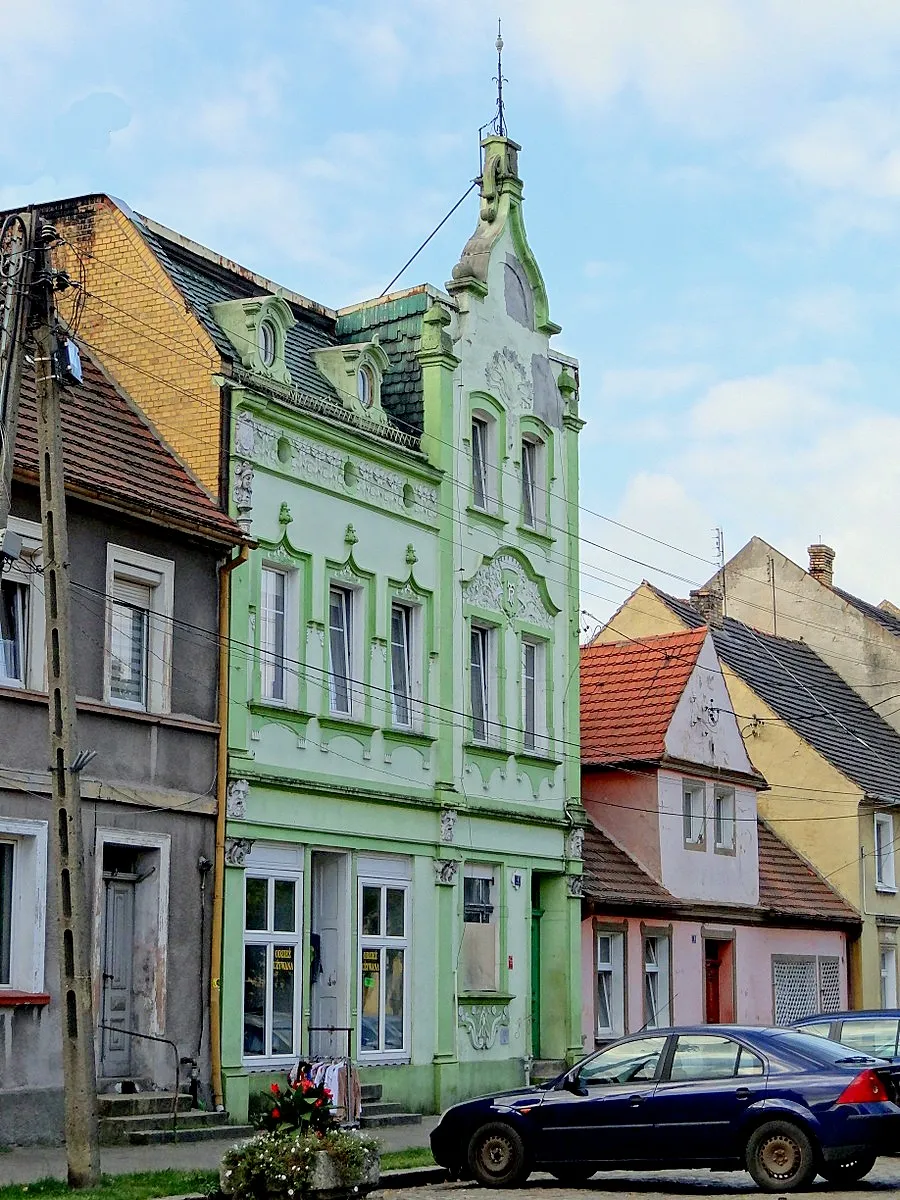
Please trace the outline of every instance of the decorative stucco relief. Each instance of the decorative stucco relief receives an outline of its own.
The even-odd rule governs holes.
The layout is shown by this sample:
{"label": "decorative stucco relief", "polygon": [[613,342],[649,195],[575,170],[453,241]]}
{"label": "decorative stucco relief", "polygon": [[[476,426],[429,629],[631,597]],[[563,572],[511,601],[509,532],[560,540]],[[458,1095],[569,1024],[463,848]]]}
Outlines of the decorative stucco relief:
{"label": "decorative stucco relief", "polygon": [[571,875],[567,877],[567,885],[568,895],[573,898],[582,898],[584,895],[584,879],[582,875]]}
{"label": "decorative stucco relief", "polygon": [[584,832],[583,828],[576,828],[571,831],[568,836],[566,842],[566,857],[575,860],[583,858]]}
{"label": "decorative stucco relief", "polygon": [[533,390],[529,373],[516,351],[509,346],[495,351],[485,366],[485,378],[489,388],[511,413],[533,411],[534,403]]}
{"label": "decorative stucco relief", "polygon": [[[438,490],[425,484],[413,484],[402,474],[360,459],[348,458],[346,454],[293,434],[279,433],[261,422],[242,418],[241,435],[247,445],[252,444],[255,458],[281,470],[288,466],[294,474],[325,485],[340,493],[346,491],[348,475],[353,480],[352,487],[353,494],[370,500],[376,504],[431,520],[437,519]],[[285,443],[291,452],[286,463],[284,456]],[[352,470],[346,470],[349,461]]]}
{"label": "decorative stucco relief", "polygon": [[226,795],[226,810],[228,818],[239,819],[244,819],[246,814],[246,804],[249,792],[249,782],[245,779],[237,779],[229,782]]}
{"label": "decorative stucco relief", "polygon": [[433,865],[435,876],[435,883],[442,885],[452,885],[455,883],[460,863],[456,860],[434,860]]}
{"label": "decorative stucco relief", "polygon": [[470,604],[490,611],[503,612],[510,621],[523,621],[538,626],[550,628],[553,618],[546,608],[537,584],[528,578],[520,562],[510,554],[499,554],[482,566],[464,587],[465,600]]}
{"label": "decorative stucco relief", "polygon": [[253,839],[241,838],[226,838],[225,845],[225,865],[235,867],[243,867],[247,855],[250,851],[254,843]]}
{"label": "decorative stucco relief", "polygon": [[440,839],[442,843],[452,843],[454,840],[454,831],[457,819],[457,812],[453,809],[443,809],[440,814]]}
{"label": "decorative stucco relief", "polygon": [[509,1025],[509,1005],[503,1004],[460,1003],[458,1007],[458,1025],[468,1031],[472,1045],[475,1050],[488,1050],[493,1046],[500,1028]]}

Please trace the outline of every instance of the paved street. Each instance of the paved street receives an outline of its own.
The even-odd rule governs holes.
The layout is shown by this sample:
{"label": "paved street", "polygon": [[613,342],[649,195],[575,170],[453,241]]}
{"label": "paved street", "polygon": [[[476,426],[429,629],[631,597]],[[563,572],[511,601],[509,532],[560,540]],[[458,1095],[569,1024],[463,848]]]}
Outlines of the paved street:
{"label": "paved street", "polygon": [[[520,1189],[492,1193],[470,1183],[447,1183],[416,1188],[386,1189],[375,1195],[386,1200],[399,1200],[408,1196],[412,1200],[485,1200],[492,1195],[501,1200],[570,1200],[574,1197],[589,1197],[593,1200],[625,1200],[629,1197],[639,1197],[643,1200],[662,1200],[666,1197],[701,1197],[706,1200],[722,1197],[728,1200],[762,1200],[765,1194],[757,1190],[745,1173],[715,1173],[704,1170],[647,1174],[618,1172],[599,1175],[582,1187],[560,1186],[551,1176],[535,1175]],[[836,1189],[819,1178],[806,1195],[819,1193],[830,1200],[859,1199],[868,1195],[886,1195],[900,1193],[900,1158],[882,1158],[865,1180],[849,1189]]]}

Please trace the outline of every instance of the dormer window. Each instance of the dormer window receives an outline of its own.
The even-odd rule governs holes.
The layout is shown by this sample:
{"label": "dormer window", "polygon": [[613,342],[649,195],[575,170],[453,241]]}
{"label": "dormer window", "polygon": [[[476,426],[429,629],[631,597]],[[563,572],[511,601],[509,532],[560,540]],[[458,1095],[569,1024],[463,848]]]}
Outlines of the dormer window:
{"label": "dormer window", "polygon": [[271,367],[275,360],[277,343],[275,329],[270,320],[262,320],[257,329],[258,340],[258,350],[262,364],[266,367]]}
{"label": "dormer window", "polygon": [[357,396],[361,407],[367,410],[371,408],[374,395],[374,383],[371,370],[368,366],[361,366],[357,373]]}

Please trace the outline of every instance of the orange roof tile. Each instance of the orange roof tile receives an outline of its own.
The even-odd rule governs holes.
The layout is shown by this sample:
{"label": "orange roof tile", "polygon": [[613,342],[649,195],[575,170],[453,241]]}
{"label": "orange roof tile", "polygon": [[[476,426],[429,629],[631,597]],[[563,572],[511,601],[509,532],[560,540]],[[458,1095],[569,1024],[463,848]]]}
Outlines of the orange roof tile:
{"label": "orange roof tile", "polygon": [[[216,505],[143,417],[114,385],[82,346],[83,383],[64,386],[61,390],[62,441],[66,490],[156,523],[180,528],[203,538],[235,545],[246,538],[235,522]],[[16,478],[36,483],[38,464],[34,365],[27,363],[23,371],[14,462]]]}
{"label": "orange roof tile", "polygon": [[665,737],[676,706],[690,677],[707,634],[706,626],[695,629],[632,641],[587,645],[581,651],[581,756],[583,764],[598,765],[634,760],[655,761],[664,755]]}

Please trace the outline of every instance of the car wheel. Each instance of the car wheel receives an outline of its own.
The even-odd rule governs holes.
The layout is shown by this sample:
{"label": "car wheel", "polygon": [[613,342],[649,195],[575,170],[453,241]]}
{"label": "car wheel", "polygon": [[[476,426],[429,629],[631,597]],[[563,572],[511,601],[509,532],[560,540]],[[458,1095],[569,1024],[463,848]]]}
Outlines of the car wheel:
{"label": "car wheel", "polygon": [[570,1164],[562,1164],[547,1169],[557,1180],[565,1185],[575,1185],[585,1182],[597,1172],[591,1164],[572,1163]]}
{"label": "car wheel", "polygon": [[524,1144],[518,1132],[508,1124],[501,1122],[494,1122],[483,1126],[474,1133],[469,1144],[468,1162],[474,1176],[483,1186],[499,1188],[516,1186],[525,1180],[531,1170]]}
{"label": "car wheel", "polygon": [[758,1127],[749,1138],[746,1149],[746,1167],[758,1186],[765,1191],[784,1192],[800,1190],[810,1183],[816,1172],[815,1152],[811,1139],[802,1128],[789,1121],[770,1121]]}
{"label": "car wheel", "polygon": [[877,1156],[873,1153],[856,1155],[843,1161],[835,1161],[824,1163],[819,1167],[819,1172],[827,1181],[837,1184],[851,1183],[860,1180],[873,1168]]}

